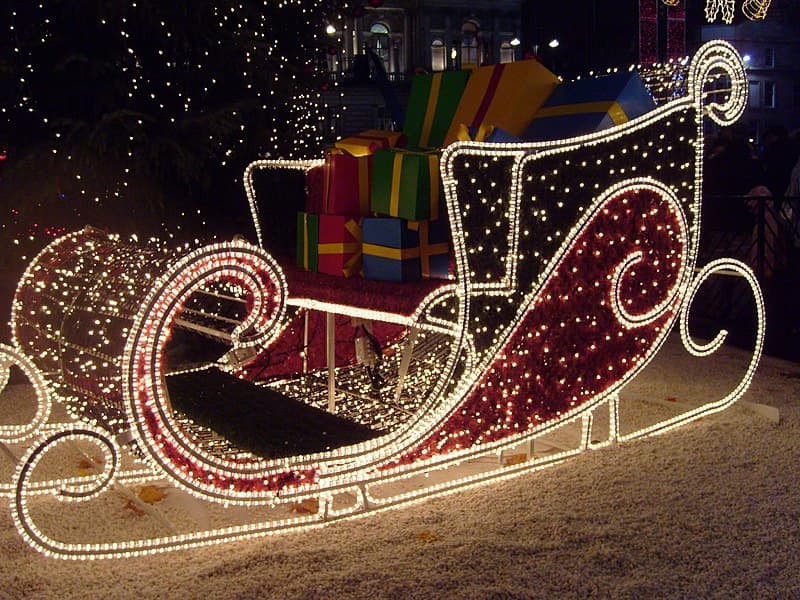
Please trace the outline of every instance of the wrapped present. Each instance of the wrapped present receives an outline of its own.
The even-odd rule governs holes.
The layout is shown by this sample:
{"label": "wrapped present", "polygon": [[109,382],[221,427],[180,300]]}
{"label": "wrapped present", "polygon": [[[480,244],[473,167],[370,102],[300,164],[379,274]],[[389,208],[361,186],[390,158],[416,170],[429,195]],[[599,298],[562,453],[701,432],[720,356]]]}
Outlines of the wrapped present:
{"label": "wrapped present", "polygon": [[403,131],[408,136],[408,145],[414,147],[442,147],[457,107],[470,77],[470,70],[441,72],[430,75],[416,75],[412,81]]}
{"label": "wrapped present", "polygon": [[347,277],[353,276],[361,271],[362,237],[360,219],[339,215],[321,214],[319,218],[318,259],[318,272]]}
{"label": "wrapped present", "polygon": [[437,221],[415,221],[409,222],[409,228],[418,231],[420,271],[422,277],[426,279],[450,279],[450,263],[449,246],[450,234],[447,220],[441,219]]}
{"label": "wrapped present", "polygon": [[363,219],[363,274],[366,279],[394,281],[410,281],[420,279],[420,253],[418,229],[410,226],[411,222],[398,218],[386,217]]}
{"label": "wrapped present", "polygon": [[521,138],[517,137],[498,127],[483,124],[477,127],[473,126],[471,127],[461,124],[459,128],[458,141],[473,141],[491,143],[517,143],[522,141]]}
{"label": "wrapped present", "polygon": [[323,187],[322,212],[326,214],[358,216],[369,214],[371,188],[372,156],[354,157],[340,149],[334,148],[329,150],[325,161],[324,172],[325,181]]}
{"label": "wrapped present", "polygon": [[373,211],[381,214],[403,218],[409,220],[437,219],[440,213],[441,191],[439,168],[439,150],[381,149],[374,154],[371,207]]}
{"label": "wrapped present", "polygon": [[343,150],[352,156],[360,157],[374,154],[375,151],[381,148],[404,147],[407,143],[407,137],[403,132],[399,132],[379,130],[367,130],[356,135],[341,139],[335,143],[335,147]]}
{"label": "wrapped present", "polygon": [[512,135],[518,136],[526,129],[537,111],[557,86],[558,78],[538,61],[532,59],[477,68],[472,72],[444,140],[445,145],[457,141],[461,124],[471,127],[479,127],[483,124],[490,124],[501,128]]}
{"label": "wrapped present", "polygon": [[325,184],[325,165],[319,165],[306,170],[305,193],[305,211],[311,213],[320,213],[324,212],[323,196]]}
{"label": "wrapped present", "polygon": [[609,75],[572,81],[560,84],[537,113],[531,123],[522,136],[526,141],[535,141],[559,139],[583,135],[618,125],[643,114],[655,108],[654,101],[637,72],[621,72]]}
{"label": "wrapped present", "polygon": [[319,216],[316,214],[305,212],[299,212],[297,216],[297,238],[296,261],[298,266],[308,271],[317,271],[318,263]]}

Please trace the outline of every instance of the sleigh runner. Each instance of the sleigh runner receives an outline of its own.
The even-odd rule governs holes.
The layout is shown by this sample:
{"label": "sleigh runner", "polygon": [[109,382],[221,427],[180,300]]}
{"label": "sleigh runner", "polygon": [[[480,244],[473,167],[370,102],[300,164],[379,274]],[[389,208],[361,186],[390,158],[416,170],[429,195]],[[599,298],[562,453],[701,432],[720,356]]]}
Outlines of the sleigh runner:
{"label": "sleigh runner", "polygon": [[[455,264],[454,279],[406,284],[323,278],[278,263],[263,247],[268,225],[260,220],[251,185],[254,170],[309,169],[314,161],[257,161],[244,176],[259,245],[236,241],[169,253],[135,246],[90,228],[64,237],[42,250],[20,282],[12,316],[15,348],[6,350],[1,366],[19,363],[38,381],[40,404],[48,407],[50,393],[65,401],[76,421],[51,428],[43,408],[16,442],[42,434],[21,459],[10,494],[17,528],[34,547],[58,556],[100,558],[194,546],[332,522],[553,464],[586,449],[656,433],[729,406],[745,392],[761,354],[764,323],[760,290],[748,268],[730,259],[697,268],[704,114],[722,126],[735,122],[745,107],[746,83],[741,61],[730,45],[715,41],[702,47],[690,65],[687,94],[627,123],[591,135],[540,143],[457,142],[444,149],[441,168]],[[754,352],[740,383],[724,397],[640,428],[620,427],[619,394],[657,354],[670,331],[679,326],[687,351],[697,355],[711,354],[724,342],[724,332],[703,346],[690,339],[687,320],[693,297],[705,279],[722,270],[739,273],[750,283],[756,303],[757,328]],[[87,499],[125,482],[160,480],[205,500],[253,507],[249,523],[97,544],[66,544],[39,531],[28,510],[38,494],[55,493],[62,498]],[[70,439],[100,448],[99,474],[63,480],[34,476],[41,457]],[[183,336],[202,336],[207,342],[192,368],[176,369],[171,358]],[[336,357],[337,318],[361,332],[361,356]],[[575,446],[537,454],[536,442],[571,427],[580,429]],[[707,101],[704,86],[722,71],[732,84],[724,102]],[[231,427],[227,435],[204,414],[213,388]],[[239,434],[264,406],[268,406],[254,430],[275,432],[265,445]],[[305,516],[287,515],[284,509],[307,501],[315,505]],[[317,357],[312,360],[309,330],[318,333]]]}

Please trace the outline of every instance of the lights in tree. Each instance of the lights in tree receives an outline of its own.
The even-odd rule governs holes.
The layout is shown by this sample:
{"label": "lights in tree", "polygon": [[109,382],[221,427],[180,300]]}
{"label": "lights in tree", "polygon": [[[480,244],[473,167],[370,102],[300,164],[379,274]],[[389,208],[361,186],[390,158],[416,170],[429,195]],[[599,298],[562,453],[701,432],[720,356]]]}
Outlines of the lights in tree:
{"label": "lights in tree", "polygon": [[[392,312],[381,306],[295,294],[293,280],[260,248],[241,242],[161,254],[89,231],[74,234],[54,243],[34,261],[22,281],[12,317],[17,348],[51,379],[51,386],[83,398],[79,414],[103,426],[67,429],[62,435],[98,444],[107,457],[102,474],[72,491],[79,495],[96,494],[116,476],[114,433],[122,433],[148,461],[154,477],[166,477],[183,490],[212,501],[249,505],[268,511],[310,498],[318,509],[304,518],[255,518],[252,523],[158,538],[81,545],[59,543],[37,528],[28,509],[38,458],[62,442],[57,432],[29,450],[18,473],[12,510],[19,532],[36,548],[65,558],[127,556],[185,548],[321,525],[541,468],[585,450],[662,431],[730,405],[746,390],[763,344],[763,305],[752,273],[734,260],[713,264],[694,275],[700,225],[704,114],[721,124],[732,124],[746,105],[746,81],[740,59],[731,45],[716,41],[702,47],[686,73],[687,96],[667,101],[650,113],[603,132],[550,142],[510,144],[458,142],[444,149],[441,166],[456,265],[456,278],[427,294],[411,312]],[[288,321],[315,311],[352,319],[382,320],[412,329],[405,343],[392,346],[396,366],[402,353],[428,365],[399,387],[417,397],[400,411],[405,418],[385,421],[377,437],[306,454],[275,458],[207,451],[172,411],[165,389],[167,342],[194,310],[207,318],[226,316],[212,304],[192,302],[222,296],[240,300],[228,337],[234,350],[249,347],[266,350],[288,333]],[[759,327],[753,357],[742,382],[730,393],[678,417],[621,435],[618,394],[653,358],[676,322],[685,330],[686,315],[699,285],[720,268],[743,274],[755,292]],[[496,457],[570,424],[580,425],[580,443],[573,449],[542,457],[526,450],[524,460],[511,464],[472,460]],[[269,383],[305,403],[319,384],[319,373],[297,373]],[[244,175],[260,242],[263,234],[252,186],[253,169],[309,169],[314,161],[257,161]],[[720,68],[728,74],[732,86],[726,99],[706,98],[704,84]],[[81,372],[101,373],[85,382],[57,365],[75,355]],[[691,341],[686,331],[687,349],[699,355],[714,351],[719,340],[706,347]],[[353,406],[370,399],[343,385],[341,392]],[[607,412],[609,429],[598,442],[595,424]],[[350,366],[337,369],[336,377],[349,375]]]}

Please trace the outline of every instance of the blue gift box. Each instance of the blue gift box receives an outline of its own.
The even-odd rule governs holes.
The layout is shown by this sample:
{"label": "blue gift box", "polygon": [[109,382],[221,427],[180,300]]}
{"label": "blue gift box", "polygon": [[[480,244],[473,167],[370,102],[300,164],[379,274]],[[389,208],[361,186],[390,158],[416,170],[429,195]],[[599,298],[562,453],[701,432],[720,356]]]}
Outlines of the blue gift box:
{"label": "blue gift box", "polygon": [[449,246],[450,234],[448,225],[446,220],[441,219],[436,221],[418,221],[409,223],[409,227],[417,230],[419,235],[420,261],[420,270],[423,278],[450,279],[450,263]]}
{"label": "blue gift box", "polygon": [[363,276],[367,279],[393,281],[405,281],[418,280],[421,276],[420,263],[419,230],[408,226],[411,222],[403,219],[390,217],[377,217],[375,218],[364,218],[362,222],[362,242]]}
{"label": "blue gift box", "polygon": [[363,218],[362,229],[363,275],[368,279],[395,281],[410,281],[425,278],[450,279],[449,240],[449,229],[446,221],[410,221],[398,218],[387,217]]}
{"label": "blue gift box", "polygon": [[521,137],[526,141],[538,141],[559,139],[583,135],[618,125],[641,115],[655,108],[655,103],[637,72],[620,72],[608,75],[566,82],[559,85],[536,114],[533,120]]}

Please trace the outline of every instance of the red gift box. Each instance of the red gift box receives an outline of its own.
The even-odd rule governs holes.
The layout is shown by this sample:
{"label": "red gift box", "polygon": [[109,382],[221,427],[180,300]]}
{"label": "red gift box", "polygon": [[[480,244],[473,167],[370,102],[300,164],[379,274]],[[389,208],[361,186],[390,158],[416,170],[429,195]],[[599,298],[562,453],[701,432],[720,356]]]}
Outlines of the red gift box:
{"label": "red gift box", "polygon": [[367,215],[370,211],[370,194],[372,170],[372,156],[357,157],[346,154],[342,150],[334,148],[330,150],[325,162],[324,180],[322,204],[322,213],[336,215]]}
{"label": "red gift box", "polygon": [[407,142],[407,138],[404,133],[374,129],[372,130],[367,130],[356,135],[341,139],[335,143],[335,147],[344,150],[350,155],[358,157],[371,155],[377,150],[381,148],[398,147],[404,147]]}
{"label": "red gift box", "polygon": [[318,272],[347,277],[359,273],[361,269],[362,245],[361,224],[360,219],[339,215],[322,214],[319,219],[318,254]]}

